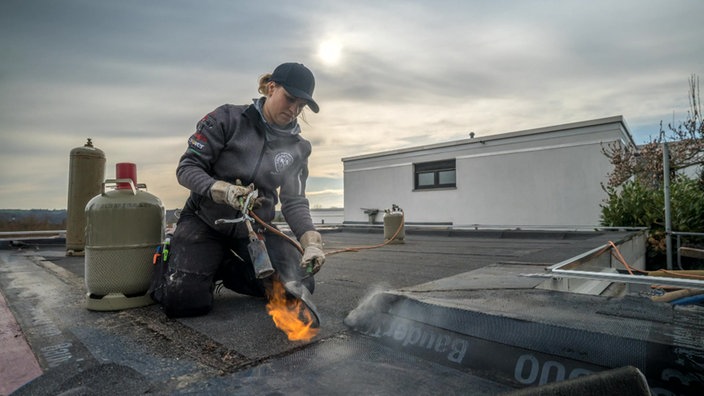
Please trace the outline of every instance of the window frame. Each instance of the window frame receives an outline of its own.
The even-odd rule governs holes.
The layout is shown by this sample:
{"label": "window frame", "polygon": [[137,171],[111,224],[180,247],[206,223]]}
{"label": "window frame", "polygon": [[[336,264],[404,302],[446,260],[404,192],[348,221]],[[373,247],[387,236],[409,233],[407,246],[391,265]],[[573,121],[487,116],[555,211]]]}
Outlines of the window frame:
{"label": "window frame", "polygon": [[[413,163],[414,181],[414,190],[428,190],[439,189],[456,188],[457,180],[456,158],[451,159],[417,163]],[[454,183],[440,183],[440,172],[454,171],[454,177]],[[433,184],[420,185],[420,175],[426,175],[431,173],[433,176]]]}

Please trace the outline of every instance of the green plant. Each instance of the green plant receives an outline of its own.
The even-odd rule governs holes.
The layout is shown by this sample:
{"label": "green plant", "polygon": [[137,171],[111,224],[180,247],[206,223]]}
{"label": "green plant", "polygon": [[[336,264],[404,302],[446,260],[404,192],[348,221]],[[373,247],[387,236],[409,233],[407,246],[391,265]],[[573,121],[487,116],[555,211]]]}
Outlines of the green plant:
{"label": "green plant", "polygon": [[664,223],[664,217],[662,212],[663,204],[663,196],[656,190],[648,188],[638,180],[623,183],[620,188],[610,187],[606,189],[608,198],[602,207],[601,220],[602,225],[614,227],[622,226],[643,227],[653,227]]}
{"label": "green plant", "polygon": [[[605,226],[617,227],[621,226],[644,227],[649,228],[649,235],[647,243],[646,265],[652,269],[662,267],[666,250],[664,195],[663,187],[653,188],[637,180],[631,180],[618,187],[610,187],[606,188],[608,199],[602,204],[601,223]],[[670,185],[671,211],[671,225],[673,230],[684,232],[704,232],[704,191],[697,180],[679,176],[675,178]]]}
{"label": "green plant", "polygon": [[684,232],[704,232],[704,190],[696,179],[678,178],[676,182],[671,185],[671,202],[672,224],[673,230]]}

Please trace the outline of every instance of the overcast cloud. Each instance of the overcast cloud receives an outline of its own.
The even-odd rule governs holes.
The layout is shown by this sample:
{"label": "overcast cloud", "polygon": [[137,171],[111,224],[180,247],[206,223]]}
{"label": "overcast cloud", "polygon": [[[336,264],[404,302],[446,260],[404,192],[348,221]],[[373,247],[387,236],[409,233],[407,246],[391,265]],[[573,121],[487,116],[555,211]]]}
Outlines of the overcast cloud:
{"label": "overcast cloud", "polygon": [[[684,120],[688,107],[688,79],[691,74],[704,75],[704,55],[702,48],[704,4],[701,0],[518,1],[329,1],[139,0],[5,0],[0,3],[0,132],[3,142],[0,146],[0,209],[67,208],[69,152],[90,138],[107,156],[106,178],[114,178],[115,162],[136,162],[139,180],[170,209],[182,206],[188,193],[175,179],[175,167],[199,118],[223,103],[248,103],[257,95],[257,78],[284,61],[299,61],[311,67],[317,78],[315,97],[321,108],[320,114],[307,112],[302,134],[314,144],[307,195],[314,207],[342,206],[343,157],[465,138],[471,130],[480,136],[613,116],[624,115],[636,142],[641,143],[658,134],[660,121]],[[323,59],[318,51],[324,42],[339,48],[339,60]]]}

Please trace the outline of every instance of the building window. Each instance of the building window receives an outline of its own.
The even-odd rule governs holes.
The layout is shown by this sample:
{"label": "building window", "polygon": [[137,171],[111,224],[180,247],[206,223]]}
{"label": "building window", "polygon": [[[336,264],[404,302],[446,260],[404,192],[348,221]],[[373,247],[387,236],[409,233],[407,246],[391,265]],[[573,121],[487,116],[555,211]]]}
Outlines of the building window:
{"label": "building window", "polygon": [[414,164],[414,171],[415,189],[430,189],[441,188],[456,187],[456,159],[448,160]]}

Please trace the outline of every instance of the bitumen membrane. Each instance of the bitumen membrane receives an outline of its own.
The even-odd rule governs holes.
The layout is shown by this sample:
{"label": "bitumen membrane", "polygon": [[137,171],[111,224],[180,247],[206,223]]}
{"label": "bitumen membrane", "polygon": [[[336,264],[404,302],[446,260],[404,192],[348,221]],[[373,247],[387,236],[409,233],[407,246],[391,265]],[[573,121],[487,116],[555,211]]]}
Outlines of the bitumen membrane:
{"label": "bitumen membrane", "polygon": [[[480,231],[407,231],[405,243],[329,255],[322,271],[316,275],[314,299],[322,321],[319,334],[310,341],[291,341],[275,326],[266,311],[266,301],[224,290],[217,295],[212,313],[198,318],[168,319],[156,305],[111,312],[86,310],[83,257],[65,257],[65,247],[58,243],[32,242],[0,251],[0,289],[20,331],[15,338],[25,338],[42,372],[15,385],[15,395],[94,394],[289,394],[293,395],[370,394],[502,394],[589,377],[623,367],[634,367],[645,376],[653,394],[697,394],[704,389],[704,309],[700,306],[677,307],[652,301],[636,291],[620,295],[587,295],[540,289],[543,279],[523,276],[613,241],[628,239],[632,231],[597,231],[591,232],[488,230]],[[380,229],[342,228],[323,231],[326,252],[350,247],[375,245],[384,241]]]}

